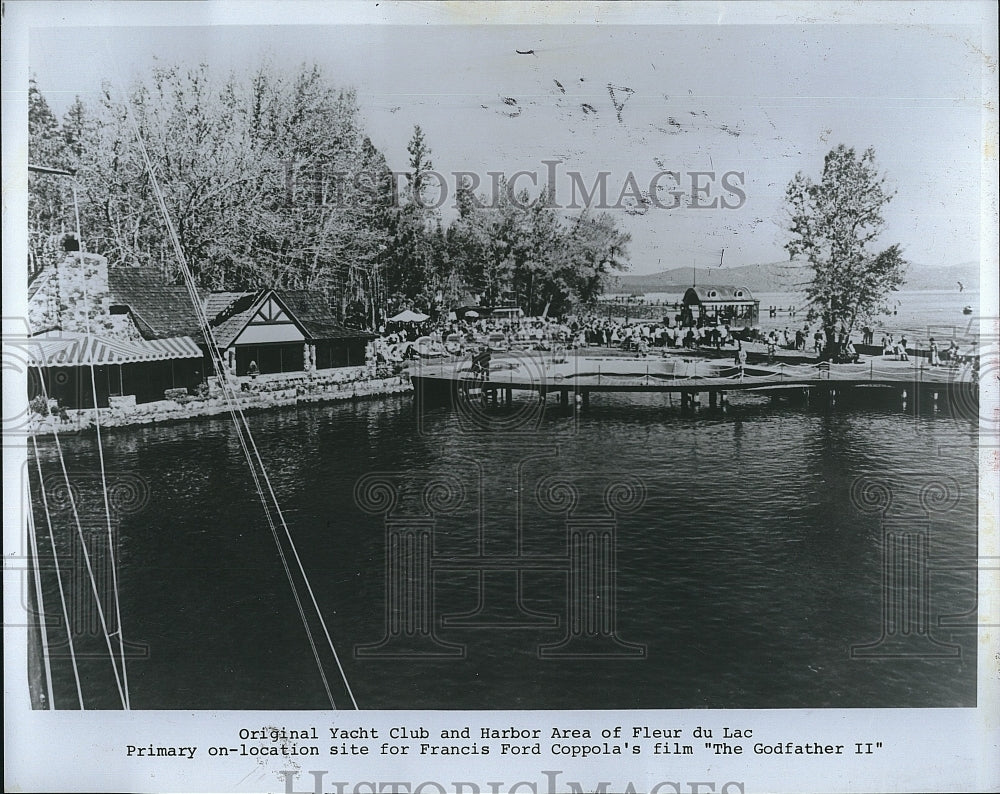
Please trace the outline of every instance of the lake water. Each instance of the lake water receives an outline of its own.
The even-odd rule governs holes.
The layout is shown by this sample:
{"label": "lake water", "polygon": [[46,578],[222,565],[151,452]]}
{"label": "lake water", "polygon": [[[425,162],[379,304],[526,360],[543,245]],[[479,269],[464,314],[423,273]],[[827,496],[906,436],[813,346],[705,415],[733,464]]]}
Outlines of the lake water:
{"label": "lake water", "polygon": [[[957,410],[900,404],[894,393],[880,405],[786,404],[748,398],[722,411],[683,412],[662,395],[595,395],[589,410],[574,414],[551,408],[529,429],[479,431],[445,408],[418,414],[410,397],[285,409],[249,415],[253,433],[359,706],[432,709],[973,706],[976,700],[977,421]],[[311,709],[329,705],[231,420],[208,418],[180,424],[106,430],[103,449],[114,503],[119,506],[118,580],[133,709]],[[451,656],[398,658],[370,654],[387,633],[386,520],[359,507],[355,485],[372,472],[401,491],[394,519],[433,521],[433,544],[422,561],[433,570],[433,601],[423,607],[435,649]],[[39,454],[88,709],[120,706],[94,607],[54,443],[44,439]],[[600,641],[571,657],[556,655],[584,586],[557,562],[566,555],[568,520],[571,527],[614,527],[616,558],[603,546],[583,550],[615,576],[598,607]],[[106,536],[95,439],[78,435],[61,441],[101,593],[110,588],[101,539]],[[52,625],[56,707],[76,707],[74,680],[61,627]],[[603,498],[609,483],[630,482],[635,500],[611,514]],[[887,513],[872,512],[866,481],[883,481],[894,497]],[[51,559],[41,559],[47,611],[58,614],[59,597]],[[33,475],[34,515],[44,550],[50,543],[37,475]],[[453,498],[421,503],[419,496],[437,480]],[[420,590],[421,568],[411,565],[395,583]],[[852,647],[874,643],[867,656],[852,658]],[[567,488],[579,497],[567,520]],[[919,614],[892,611],[903,602]],[[887,560],[896,578],[883,580]]]}

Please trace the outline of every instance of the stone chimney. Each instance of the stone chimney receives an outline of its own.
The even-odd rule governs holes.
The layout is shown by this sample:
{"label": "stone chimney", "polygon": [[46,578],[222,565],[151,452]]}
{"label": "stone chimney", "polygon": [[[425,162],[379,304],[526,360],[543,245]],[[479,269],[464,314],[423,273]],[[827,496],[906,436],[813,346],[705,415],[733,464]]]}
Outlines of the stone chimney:
{"label": "stone chimney", "polygon": [[56,267],[55,286],[59,324],[63,331],[105,333],[111,329],[110,310],[111,300],[108,279],[108,261],[101,255],[69,251],[65,258]]}

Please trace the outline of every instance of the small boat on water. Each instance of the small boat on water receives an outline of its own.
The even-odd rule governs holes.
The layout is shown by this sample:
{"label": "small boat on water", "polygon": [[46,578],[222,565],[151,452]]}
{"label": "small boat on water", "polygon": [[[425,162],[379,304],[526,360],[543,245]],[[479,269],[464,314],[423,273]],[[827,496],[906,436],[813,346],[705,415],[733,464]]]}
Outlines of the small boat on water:
{"label": "small boat on water", "polygon": [[971,315],[973,312],[973,307],[970,305],[965,305],[962,310],[963,314],[967,315]]}

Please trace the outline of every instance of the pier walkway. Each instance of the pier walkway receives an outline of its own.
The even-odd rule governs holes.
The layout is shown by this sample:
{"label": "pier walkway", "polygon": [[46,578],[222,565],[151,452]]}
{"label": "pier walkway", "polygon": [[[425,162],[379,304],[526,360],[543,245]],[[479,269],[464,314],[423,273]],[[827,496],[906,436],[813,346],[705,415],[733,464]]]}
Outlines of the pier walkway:
{"label": "pier walkway", "polygon": [[511,403],[513,392],[534,392],[544,402],[550,394],[562,404],[571,399],[587,406],[591,394],[603,392],[668,393],[681,395],[683,404],[700,401],[700,395],[707,394],[713,406],[729,392],[750,391],[776,396],[783,392],[818,392],[836,397],[838,390],[896,389],[903,398],[925,394],[934,399],[960,391],[964,397],[978,395],[978,383],[972,367],[932,367],[922,358],[900,361],[874,357],[855,364],[788,364],[782,363],[736,366],[729,360],[710,360],[674,357],[652,358],[593,357],[585,355],[556,357],[548,354],[524,353],[495,356],[488,372],[475,372],[469,359],[416,363],[409,371],[417,399],[439,403],[458,394],[479,394],[495,402]]}

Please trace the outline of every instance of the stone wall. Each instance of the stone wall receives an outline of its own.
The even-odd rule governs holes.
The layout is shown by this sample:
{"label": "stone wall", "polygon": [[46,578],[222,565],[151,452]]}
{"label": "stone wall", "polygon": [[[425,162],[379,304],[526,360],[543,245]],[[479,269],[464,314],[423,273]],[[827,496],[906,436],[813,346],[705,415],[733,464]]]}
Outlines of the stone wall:
{"label": "stone wall", "polygon": [[[361,399],[412,392],[412,385],[407,374],[382,378],[340,382],[305,382],[297,384],[284,384],[284,388],[269,390],[251,390],[237,392],[236,399],[243,410],[256,410],[314,402],[329,402]],[[204,397],[192,397],[132,405],[120,400],[112,407],[100,409],[99,415],[101,427],[137,425],[190,419],[227,413],[229,409],[228,401],[217,391]],[[95,409],[67,410],[67,420],[51,415],[43,417],[33,413],[29,432],[38,436],[84,431],[94,429]]]}

